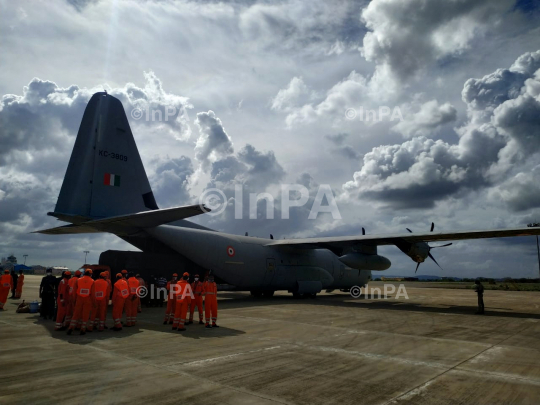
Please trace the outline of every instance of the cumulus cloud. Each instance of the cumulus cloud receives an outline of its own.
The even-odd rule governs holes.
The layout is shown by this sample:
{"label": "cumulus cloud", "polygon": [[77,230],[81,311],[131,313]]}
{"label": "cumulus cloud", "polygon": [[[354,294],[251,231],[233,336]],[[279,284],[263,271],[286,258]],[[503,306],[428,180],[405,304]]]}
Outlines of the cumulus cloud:
{"label": "cumulus cloud", "polygon": [[302,77],[293,77],[287,87],[279,91],[272,101],[271,107],[273,110],[284,111],[290,111],[294,107],[304,104],[309,98],[311,92],[304,82]]}
{"label": "cumulus cloud", "polygon": [[443,2],[426,2],[422,0],[373,0],[362,12],[362,19],[370,31],[363,38],[362,54],[367,60],[389,68],[393,74],[403,80],[415,75],[420,70],[438,60],[458,54],[467,49],[472,39],[485,33],[499,22],[504,11],[511,9],[513,1],[509,0],[498,1],[484,0],[472,2],[465,0],[451,0]]}
{"label": "cumulus cloud", "polygon": [[430,136],[437,132],[439,128],[448,123],[455,121],[457,116],[457,112],[454,106],[449,103],[439,104],[438,100],[431,100],[421,105],[418,112],[411,114],[406,114],[404,120],[395,125],[392,129],[397,132],[401,133],[406,138],[410,138],[416,136]]}
{"label": "cumulus cloud", "polygon": [[212,161],[216,161],[219,157],[230,155],[234,152],[233,144],[230,137],[225,130],[221,121],[212,110],[198,113],[195,123],[199,130],[200,135],[197,140],[195,148],[196,158],[206,168]]}
{"label": "cumulus cloud", "polygon": [[[473,86],[467,81],[464,99],[468,103],[469,121],[455,131],[460,140],[455,145],[441,140],[435,141],[419,135],[455,118],[455,109],[448,105],[440,106],[435,100],[424,104],[417,115],[393,128],[414,138],[401,144],[379,146],[364,155],[362,168],[353,175],[353,179],[342,186],[350,198],[367,198],[395,207],[423,208],[434,207],[435,203],[464,190],[471,190],[495,185],[506,178],[524,158],[539,151],[540,127],[539,72],[534,73],[537,52],[522,55],[512,67],[521,66],[521,83],[516,83],[516,75],[488,75],[481,79],[476,79]],[[499,83],[495,88],[506,90],[494,92],[494,81],[502,81],[505,76],[510,83]],[[509,88],[520,88],[518,92],[508,92]],[[524,182],[526,177],[520,176],[520,185]]]}
{"label": "cumulus cloud", "polygon": [[358,106],[362,106],[362,102],[367,99],[369,92],[368,83],[365,77],[353,70],[348,76],[328,90],[323,100],[317,103],[307,103],[302,106],[294,108],[289,108],[289,112],[285,119],[286,125],[290,128],[297,124],[310,123],[321,117],[325,118],[345,120],[345,111],[349,108],[353,108]]}
{"label": "cumulus cloud", "polygon": [[184,205],[189,203],[191,199],[189,191],[189,177],[195,172],[190,158],[186,156],[182,156],[178,158],[171,158],[158,156],[150,163],[155,166],[150,181],[157,201],[160,208],[170,207]]}

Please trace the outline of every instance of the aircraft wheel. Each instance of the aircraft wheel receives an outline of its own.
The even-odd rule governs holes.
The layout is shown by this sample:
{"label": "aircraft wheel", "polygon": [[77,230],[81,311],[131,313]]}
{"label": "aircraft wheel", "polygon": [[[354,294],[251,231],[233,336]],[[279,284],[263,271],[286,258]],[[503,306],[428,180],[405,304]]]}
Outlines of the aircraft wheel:
{"label": "aircraft wheel", "polygon": [[302,298],[302,294],[298,293],[294,292],[296,293],[293,293],[293,298],[298,299]]}
{"label": "aircraft wheel", "polygon": [[265,291],[263,294],[264,297],[269,298],[273,297],[275,291]]}
{"label": "aircraft wheel", "polygon": [[259,291],[254,290],[250,291],[250,294],[254,297],[258,298],[262,296],[264,294],[260,291]]}

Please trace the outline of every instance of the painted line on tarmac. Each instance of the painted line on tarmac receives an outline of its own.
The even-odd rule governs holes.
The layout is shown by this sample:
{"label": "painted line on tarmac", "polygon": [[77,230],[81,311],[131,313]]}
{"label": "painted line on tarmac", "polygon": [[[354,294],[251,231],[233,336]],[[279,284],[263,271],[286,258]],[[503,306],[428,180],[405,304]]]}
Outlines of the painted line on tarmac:
{"label": "painted line on tarmac", "polygon": [[180,363],[169,364],[168,367],[178,364],[182,364],[184,366],[199,366],[204,365],[208,363],[224,360],[228,360],[240,356],[261,352],[273,350],[281,348],[281,346],[275,346],[271,347],[265,348],[249,351],[236,353],[228,355],[194,361],[184,363],[180,362]]}

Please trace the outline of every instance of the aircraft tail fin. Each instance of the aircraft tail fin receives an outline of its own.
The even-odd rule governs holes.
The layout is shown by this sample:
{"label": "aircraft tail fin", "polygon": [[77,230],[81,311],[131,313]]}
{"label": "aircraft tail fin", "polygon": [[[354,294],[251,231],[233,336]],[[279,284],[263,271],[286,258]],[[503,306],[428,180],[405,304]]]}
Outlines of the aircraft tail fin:
{"label": "aircraft tail fin", "polygon": [[74,217],[89,220],[129,214],[158,209],[157,205],[131,131],[125,112],[120,100],[104,92],[100,92],[92,96],[85,110],[54,212],[55,216],[63,215],[67,218]]}

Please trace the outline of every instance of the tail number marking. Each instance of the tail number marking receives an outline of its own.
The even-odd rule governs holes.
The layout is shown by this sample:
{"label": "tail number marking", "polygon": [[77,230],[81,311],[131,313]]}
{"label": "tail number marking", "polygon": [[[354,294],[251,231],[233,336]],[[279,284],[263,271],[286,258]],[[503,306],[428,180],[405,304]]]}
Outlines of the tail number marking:
{"label": "tail number marking", "polygon": [[126,155],[124,155],[112,152],[109,152],[105,150],[99,150],[99,156],[105,157],[106,158],[110,158],[122,161],[127,162],[128,158]]}

